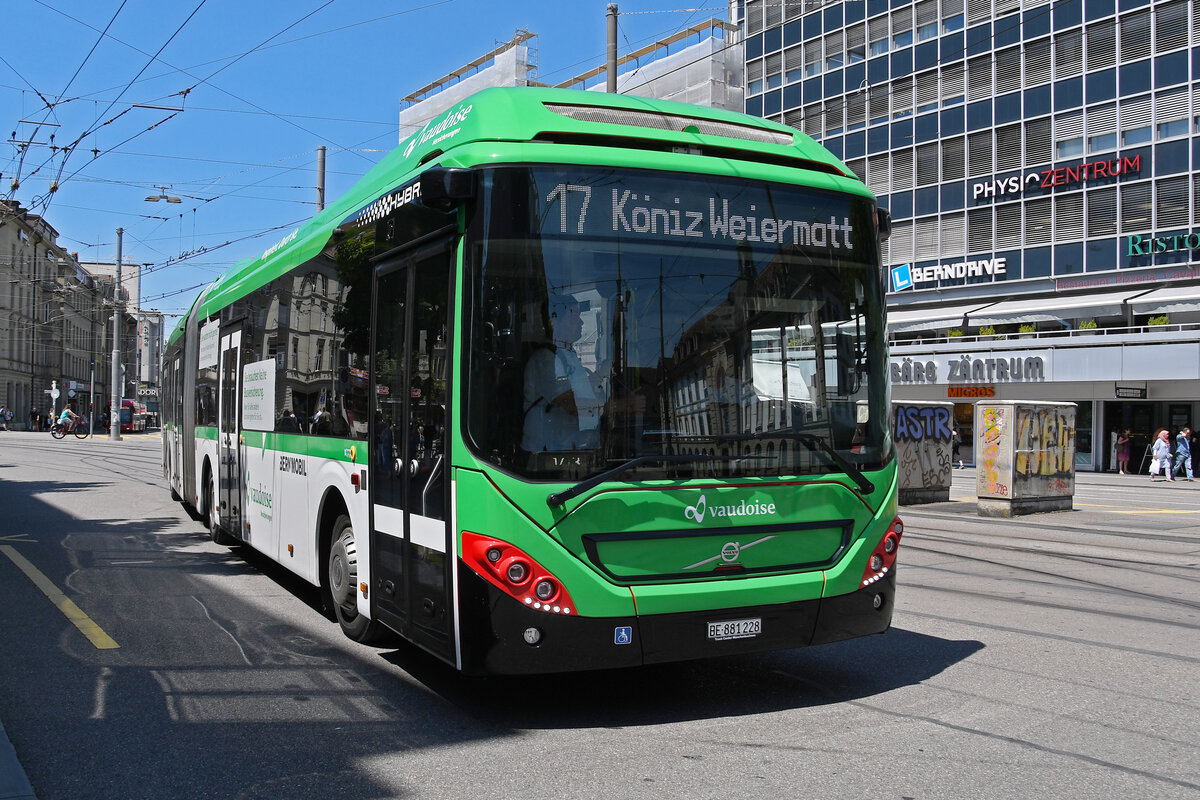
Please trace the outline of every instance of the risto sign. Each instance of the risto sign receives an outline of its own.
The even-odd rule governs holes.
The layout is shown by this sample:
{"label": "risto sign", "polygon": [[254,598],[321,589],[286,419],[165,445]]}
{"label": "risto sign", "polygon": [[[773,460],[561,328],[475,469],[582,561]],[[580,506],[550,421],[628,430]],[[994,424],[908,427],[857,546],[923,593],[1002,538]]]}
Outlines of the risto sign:
{"label": "risto sign", "polygon": [[1131,257],[1144,256],[1179,251],[1200,249],[1200,234],[1193,232],[1189,233],[1178,233],[1162,235],[1155,234],[1131,235],[1127,237],[1127,255]]}

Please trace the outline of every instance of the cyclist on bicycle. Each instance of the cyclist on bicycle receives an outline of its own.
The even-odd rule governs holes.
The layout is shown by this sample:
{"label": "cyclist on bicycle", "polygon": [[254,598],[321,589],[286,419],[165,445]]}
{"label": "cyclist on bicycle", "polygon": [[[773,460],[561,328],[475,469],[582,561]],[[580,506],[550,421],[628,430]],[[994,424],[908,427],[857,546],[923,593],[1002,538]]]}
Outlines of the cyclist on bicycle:
{"label": "cyclist on bicycle", "polygon": [[64,406],[62,413],[60,415],[58,422],[68,433],[73,429],[78,419],[78,415],[73,412],[69,406]]}

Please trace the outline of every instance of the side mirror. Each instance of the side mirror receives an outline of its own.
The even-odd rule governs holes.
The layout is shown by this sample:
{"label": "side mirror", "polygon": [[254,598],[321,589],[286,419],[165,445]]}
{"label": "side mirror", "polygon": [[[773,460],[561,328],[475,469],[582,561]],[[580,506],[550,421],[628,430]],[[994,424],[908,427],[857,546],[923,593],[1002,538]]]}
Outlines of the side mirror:
{"label": "side mirror", "polygon": [[885,241],[890,237],[892,230],[892,223],[890,213],[886,208],[876,208],[876,220],[879,242]]}
{"label": "side mirror", "polygon": [[473,170],[461,168],[434,167],[422,173],[419,180],[421,202],[428,207],[444,211],[449,211],[460,203],[473,197],[476,189],[476,175]]}

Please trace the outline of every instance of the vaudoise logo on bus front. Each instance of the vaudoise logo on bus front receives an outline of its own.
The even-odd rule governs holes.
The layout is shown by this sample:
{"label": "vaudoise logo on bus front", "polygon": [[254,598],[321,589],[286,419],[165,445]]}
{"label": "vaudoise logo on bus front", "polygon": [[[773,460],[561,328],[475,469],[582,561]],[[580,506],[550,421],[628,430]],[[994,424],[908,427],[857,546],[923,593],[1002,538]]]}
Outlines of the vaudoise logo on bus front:
{"label": "vaudoise logo on bus front", "polygon": [[710,521],[716,518],[741,517],[769,515],[776,515],[776,504],[742,500],[737,504],[728,504],[708,506],[706,495],[702,494],[695,505],[685,507],[685,517],[703,525],[707,517]]}
{"label": "vaudoise logo on bus front", "polygon": [[446,116],[435,124],[431,120],[419,134],[413,136],[403,151],[404,158],[408,158],[416,147],[432,140],[435,144],[445,138],[451,138],[459,132],[457,126],[464,122],[471,112],[473,105],[460,106],[448,112]]}

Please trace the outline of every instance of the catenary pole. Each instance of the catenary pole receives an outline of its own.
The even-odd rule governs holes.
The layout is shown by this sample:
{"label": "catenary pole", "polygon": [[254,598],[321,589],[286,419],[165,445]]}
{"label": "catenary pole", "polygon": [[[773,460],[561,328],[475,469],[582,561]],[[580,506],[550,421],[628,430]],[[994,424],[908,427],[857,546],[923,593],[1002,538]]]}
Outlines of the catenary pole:
{"label": "catenary pole", "polygon": [[326,146],[318,146],[317,199],[317,209],[318,213],[324,210],[325,206],[325,185],[326,163]]}
{"label": "catenary pole", "polygon": [[617,93],[617,77],[616,73],[617,51],[617,27],[618,5],[610,2],[607,6],[607,93]]}
{"label": "catenary pole", "polygon": [[123,228],[117,228],[114,295],[113,330],[113,343],[111,375],[111,393],[109,439],[120,440],[121,380],[120,326],[122,310],[121,293],[122,247]]}

